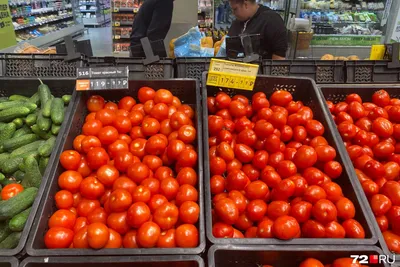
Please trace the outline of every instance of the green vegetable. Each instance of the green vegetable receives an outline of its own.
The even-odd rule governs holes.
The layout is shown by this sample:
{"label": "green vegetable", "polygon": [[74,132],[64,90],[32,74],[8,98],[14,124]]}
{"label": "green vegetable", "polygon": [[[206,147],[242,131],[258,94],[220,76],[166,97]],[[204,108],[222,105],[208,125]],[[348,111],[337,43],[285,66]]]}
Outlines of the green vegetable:
{"label": "green vegetable", "polygon": [[3,145],[4,149],[11,152],[18,148],[26,145],[38,140],[38,136],[35,134],[28,134],[12,138],[7,140],[3,142]]}
{"label": "green vegetable", "polygon": [[15,119],[20,117],[24,117],[28,115],[31,111],[28,107],[20,106],[21,107],[16,107],[7,109],[0,111],[0,122],[9,122]]}
{"label": "green vegetable", "polygon": [[0,169],[2,169],[2,166],[4,162],[10,158],[10,154],[8,153],[1,153],[0,156]]}
{"label": "green vegetable", "polygon": [[43,109],[42,110],[42,115],[47,118],[50,118],[51,114],[51,109],[53,98],[52,96],[45,104]]}
{"label": "green vegetable", "polygon": [[12,232],[7,238],[0,243],[0,249],[12,249],[18,246],[20,238],[21,238],[21,233],[23,232]]}
{"label": "green vegetable", "polygon": [[16,131],[13,136],[12,138],[14,138],[28,134],[32,133],[31,129],[26,125],[23,126],[23,127],[17,130]]}
{"label": "green vegetable", "polygon": [[51,92],[48,86],[45,84],[39,79],[40,83],[41,83],[38,88],[39,95],[40,99],[41,107],[43,109],[46,103],[51,97]]}
{"label": "green vegetable", "polygon": [[16,170],[18,171],[14,172],[12,176],[18,181],[22,181],[24,179],[25,175],[26,174],[22,171],[20,170]]}
{"label": "green vegetable", "polygon": [[24,161],[23,157],[14,157],[16,158],[11,158],[7,160],[3,163],[1,167],[2,167],[2,171],[7,174],[11,174],[18,170],[19,168],[19,164],[23,162],[25,162]]}
{"label": "green vegetable", "polygon": [[0,181],[4,181],[6,178],[4,174],[2,173],[0,173]]}
{"label": "green vegetable", "polygon": [[0,103],[3,102],[7,102],[8,101],[8,97],[0,97]]}
{"label": "green vegetable", "polygon": [[7,127],[5,126],[9,123],[1,122],[0,123],[0,131],[1,131]]}
{"label": "green vegetable", "polygon": [[68,105],[69,104],[72,97],[71,95],[66,95],[62,96],[62,99],[65,105]]}
{"label": "green vegetable", "polygon": [[28,156],[25,160],[25,166],[26,170],[30,170],[26,172],[24,180],[22,181],[22,185],[25,187],[34,187],[39,188],[40,184],[42,180],[42,175],[39,168],[38,163],[35,157],[33,156]]}
{"label": "green vegetable", "polygon": [[19,95],[11,95],[9,98],[9,100],[14,101],[29,101],[30,99],[30,98],[25,96]]}
{"label": "green vegetable", "polygon": [[47,132],[40,130],[38,125],[37,124],[33,124],[35,125],[31,126],[31,130],[41,138],[46,140],[50,138],[52,136],[51,132]]}
{"label": "green vegetable", "polygon": [[43,110],[39,111],[38,117],[36,123],[40,130],[46,132],[50,130],[51,128],[52,121],[48,118],[45,118],[43,115]]}
{"label": "green vegetable", "polygon": [[8,123],[3,130],[0,131],[0,144],[3,144],[3,142],[11,138],[14,134],[16,130],[16,125],[13,123]]}
{"label": "green vegetable", "polygon": [[38,114],[36,113],[31,113],[33,114],[29,114],[26,118],[25,121],[28,126],[31,126],[35,124],[37,120]]}
{"label": "green vegetable", "polygon": [[11,159],[12,158],[18,157],[26,153],[31,152],[37,151],[39,147],[45,143],[45,141],[41,140],[39,140],[16,149],[10,155]]}
{"label": "green vegetable", "polygon": [[51,131],[52,134],[54,135],[58,135],[59,131],[60,131],[61,127],[60,125],[52,124]]}
{"label": "green vegetable", "polygon": [[7,238],[12,232],[10,228],[9,229],[9,225],[8,221],[2,221],[4,222],[0,222],[0,242],[1,242]]}
{"label": "green vegetable", "polygon": [[39,168],[42,175],[44,175],[44,173],[48,164],[50,158],[48,157],[41,157],[39,161]]}
{"label": "green vegetable", "polygon": [[19,232],[23,230],[30,213],[31,209],[32,208],[29,208],[16,215],[9,221],[9,227],[12,231],[17,232]]}
{"label": "green vegetable", "polygon": [[40,99],[39,94],[37,91],[30,99],[29,101],[37,105],[38,107],[40,103]]}
{"label": "green vegetable", "polygon": [[45,143],[45,144],[40,147],[39,147],[38,151],[40,156],[45,157],[46,157],[50,156],[52,151],[54,147],[56,142],[56,138],[55,136],[51,136]]}
{"label": "green vegetable", "polygon": [[24,120],[21,118],[17,118],[12,121],[16,126],[17,129],[21,128],[24,124]]}
{"label": "green vegetable", "polygon": [[32,205],[36,197],[38,190],[38,189],[34,187],[29,187],[31,188],[24,188],[26,189],[15,196],[9,199],[4,201],[0,201],[0,220],[4,220],[9,219],[13,217],[28,208]]}
{"label": "green vegetable", "polygon": [[14,184],[18,182],[14,179],[12,178],[8,178],[10,179],[7,179],[0,181],[0,184],[4,186],[11,184]]}
{"label": "green vegetable", "polygon": [[0,105],[0,110],[3,110],[11,108],[16,108],[21,106],[27,103],[24,101],[8,101],[6,102],[1,102]]}
{"label": "green vegetable", "polygon": [[64,103],[62,99],[60,98],[56,98],[52,101],[51,112],[51,118],[54,123],[58,125],[61,125],[64,119],[65,114],[64,113]]}

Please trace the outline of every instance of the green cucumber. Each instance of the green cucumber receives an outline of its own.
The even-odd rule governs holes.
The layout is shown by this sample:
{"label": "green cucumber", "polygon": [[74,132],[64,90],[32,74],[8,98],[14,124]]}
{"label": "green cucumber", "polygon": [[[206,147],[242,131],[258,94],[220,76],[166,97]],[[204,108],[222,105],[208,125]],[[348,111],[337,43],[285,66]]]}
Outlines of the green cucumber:
{"label": "green cucumber", "polygon": [[21,236],[22,232],[12,232],[8,237],[1,242],[0,243],[0,249],[12,249],[18,246]]}
{"label": "green cucumber", "polygon": [[25,173],[25,171],[26,171],[24,162],[21,162],[19,165],[19,170]]}
{"label": "green cucumber", "polygon": [[36,124],[37,119],[38,115],[37,113],[33,113],[31,114],[30,114],[26,117],[25,122],[28,126],[32,126],[32,125]]}
{"label": "green cucumber", "polygon": [[5,180],[6,178],[4,174],[2,173],[0,173],[0,182]]}
{"label": "green cucumber", "polygon": [[25,96],[19,95],[11,95],[9,98],[9,100],[14,101],[29,101],[30,99],[30,98]]}
{"label": "green cucumber", "polygon": [[11,152],[20,147],[24,146],[33,142],[39,139],[37,135],[35,134],[28,134],[9,139],[3,142],[3,148],[6,150]]}
{"label": "green cucumber", "polygon": [[14,184],[18,182],[13,178],[10,178],[0,181],[0,184],[4,186],[11,184]]}
{"label": "green cucumber", "polygon": [[53,98],[52,96],[45,104],[43,109],[42,110],[42,115],[47,118],[50,118],[51,114],[51,109]]}
{"label": "green cucumber", "polygon": [[25,173],[23,171],[19,170],[18,170],[11,175],[18,181],[23,181],[24,177],[25,177]]}
{"label": "green cucumber", "polygon": [[0,169],[2,169],[2,167],[3,163],[9,159],[10,158],[10,154],[8,153],[1,153],[0,156]]}
{"label": "green cucumber", "polygon": [[17,129],[21,128],[24,124],[24,120],[21,118],[17,118],[15,119],[11,122],[15,124]]}
{"label": "green cucumber", "polygon": [[[42,140],[39,140],[18,148],[11,153],[10,156],[12,158],[18,157],[26,153],[30,152],[34,152],[38,150],[40,146],[44,144],[46,142]],[[0,155],[2,155],[1,153]]]}
{"label": "green cucumber", "polygon": [[38,188],[39,187],[42,180],[42,175],[39,168],[38,163],[35,157],[31,156],[28,156],[25,160],[25,166],[26,170],[30,170],[26,172],[24,180],[22,181],[22,185],[25,187],[34,187]]}
{"label": "green cucumber", "polygon": [[65,114],[64,113],[64,103],[62,99],[60,98],[54,98],[53,102],[52,100],[51,111],[51,118],[54,124],[55,123],[57,125],[61,125],[64,119]]}
{"label": "green cucumber", "polygon": [[41,146],[38,150],[40,156],[45,157],[46,157],[50,156],[53,149],[56,143],[56,138],[55,136],[51,136],[48,140],[46,140],[45,144]]}
{"label": "green cucumber", "polygon": [[9,222],[7,221],[2,221],[4,222],[0,222],[0,242],[1,242],[7,238],[12,232],[10,228],[9,227]]}
{"label": "green cucumber", "polygon": [[51,97],[51,92],[48,86],[45,84],[39,79],[40,83],[41,83],[38,88],[39,95],[40,99],[41,107],[43,109],[46,103]]}
{"label": "green cucumber", "polygon": [[0,122],[9,122],[17,118],[26,116],[32,112],[28,107],[20,106],[18,107],[16,107],[7,109],[0,111]]}
{"label": "green cucumber", "polygon": [[44,175],[44,173],[48,164],[50,158],[48,157],[41,157],[39,160],[39,168],[42,175]]}
{"label": "green cucumber", "polygon": [[38,125],[36,124],[34,124],[31,128],[32,132],[36,134],[41,138],[46,140],[50,138],[52,136],[51,132],[47,132],[40,130]]}
{"label": "green cucumber", "polygon": [[17,130],[16,131],[12,137],[13,138],[14,138],[28,134],[32,133],[31,129],[26,125],[23,126],[23,127]]}
{"label": "green cucumber", "polygon": [[0,103],[9,101],[8,98],[9,97],[0,97]]}
{"label": "green cucumber", "polygon": [[5,126],[9,123],[1,122],[0,123],[0,131],[1,131],[7,127]]}
{"label": "green cucumber", "polygon": [[70,95],[64,95],[63,94],[62,99],[65,105],[68,105],[70,103],[72,96]]}
{"label": "green cucumber", "polygon": [[24,188],[26,189],[15,196],[9,199],[4,201],[0,201],[0,220],[6,220],[11,218],[30,207],[33,203],[36,197],[38,190],[38,189],[34,187],[29,187],[31,188]]}
{"label": "green cucumber", "polygon": [[23,230],[30,213],[31,209],[32,208],[29,208],[16,215],[9,221],[9,227],[12,231],[17,232],[19,232]]}
{"label": "green cucumber", "polygon": [[18,170],[19,168],[19,164],[23,162],[25,162],[24,161],[23,157],[14,157],[16,158],[11,158],[7,160],[3,163],[2,162],[1,168],[2,166],[2,171],[6,174],[11,174]]}
{"label": "green cucumber", "polygon": [[13,136],[16,130],[16,125],[13,123],[8,123],[5,127],[0,133],[0,144],[4,144],[2,143],[9,139]]}
{"label": "green cucumber", "polygon": [[37,91],[30,99],[29,101],[32,103],[36,104],[38,107],[40,103],[40,99],[39,94]]}
{"label": "green cucumber", "polygon": [[59,131],[60,131],[61,127],[60,125],[52,124],[51,131],[52,134],[54,135],[58,135]]}
{"label": "green cucumber", "polygon": [[46,119],[43,115],[43,110],[40,110],[38,116],[36,123],[40,130],[46,132],[50,130],[51,129],[51,125],[52,123],[51,119],[47,118]]}
{"label": "green cucumber", "polygon": [[22,105],[26,104],[26,102],[24,101],[9,101],[5,102],[1,102],[0,105],[0,110],[3,110],[11,108],[16,108],[21,106]]}

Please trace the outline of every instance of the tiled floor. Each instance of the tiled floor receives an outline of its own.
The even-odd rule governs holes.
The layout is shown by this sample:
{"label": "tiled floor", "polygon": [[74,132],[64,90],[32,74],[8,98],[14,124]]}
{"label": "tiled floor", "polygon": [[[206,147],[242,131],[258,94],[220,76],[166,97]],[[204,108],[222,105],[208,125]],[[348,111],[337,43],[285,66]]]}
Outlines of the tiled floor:
{"label": "tiled floor", "polygon": [[84,35],[77,38],[75,39],[78,40],[85,40],[90,39],[91,41],[92,48],[93,52],[93,56],[98,57],[111,56],[113,55],[112,50],[112,39],[111,26],[107,27],[99,28],[88,28]]}

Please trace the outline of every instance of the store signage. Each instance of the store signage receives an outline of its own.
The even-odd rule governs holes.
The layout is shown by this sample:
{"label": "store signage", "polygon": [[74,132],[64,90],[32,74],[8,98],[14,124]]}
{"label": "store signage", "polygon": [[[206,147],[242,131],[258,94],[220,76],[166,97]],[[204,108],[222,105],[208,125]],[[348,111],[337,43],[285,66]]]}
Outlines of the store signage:
{"label": "store signage", "polygon": [[16,39],[13,23],[12,25],[12,18],[9,9],[8,4],[8,0],[0,0],[0,50],[17,44]]}
{"label": "store signage", "polygon": [[311,45],[327,45],[354,46],[369,46],[377,44],[381,44],[381,40],[382,36],[368,36],[348,35],[350,36],[342,35],[314,35],[312,40],[311,41]]}
{"label": "store signage", "polygon": [[252,91],[254,87],[255,82],[259,67],[257,64],[253,64],[243,63],[225,60],[215,59],[211,59],[210,67],[208,72],[207,85],[212,86],[231,88],[233,89],[248,90]]}
{"label": "store signage", "polygon": [[129,67],[93,67],[91,68],[78,68],[77,70],[76,91],[99,90],[107,90],[124,89],[128,89]]}

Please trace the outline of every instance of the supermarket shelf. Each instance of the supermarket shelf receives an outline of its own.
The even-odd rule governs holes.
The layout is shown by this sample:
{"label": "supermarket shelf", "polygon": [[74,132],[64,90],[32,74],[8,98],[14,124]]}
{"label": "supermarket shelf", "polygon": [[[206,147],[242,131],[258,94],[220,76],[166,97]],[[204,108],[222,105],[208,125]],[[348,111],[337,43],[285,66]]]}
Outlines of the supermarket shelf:
{"label": "supermarket shelf", "polygon": [[385,10],[383,9],[379,9],[375,10],[371,9],[299,9],[303,11],[316,12],[347,12],[351,11],[364,12],[379,12],[379,11],[383,12]]}
{"label": "supermarket shelf", "polygon": [[113,55],[116,57],[129,57],[130,54],[129,51],[121,51],[119,52],[113,52]]}
{"label": "supermarket shelf", "polygon": [[96,13],[97,10],[80,10],[80,12],[94,13]]}
{"label": "supermarket shelf", "polygon": [[113,13],[117,13],[121,11],[124,12],[130,12],[137,13],[139,9],[140,8],[132,8],[122,7],[118,8],[114,7],[112,11]]}
{"label": "supermarket shelf", "polygon": [[[8,4],[11,6],[27,6],[27,5],[29,6],[33,3],[29,2],[22,2],[16,3],[12,2]],[[48,3],[57,1],[61,2],[61,0],[45,0],[47,1],[42,1]]]}
{"label": "supermarket shelf", "polygon": [[80,7],[81,6],[85,6],[90,5],[95,6],[96,4],[96,2],[85,2],[87,3],[83,2],[79,2]]}
{"label": "supermarket shelf", "polygon": [[363,22],[359,21],[357,22],[351,21],[347,21],[331,22],[318,22],[314,21],[311,23],[316,24],[324,24],[328,25],[335,24],[380,24],[380,22],[371,21],[369,22]]}
{"label": "supermarket shelf", "polygon": [[382,37],[382,35],[363,35],[347,34],[314,34],[314,36],[318,36],[335,37]]}
{"label": "supermarket shelf", "polygon": [[70,18],[73,18],[73,15],[68,15],[66,16],[62,16],[55,19],[44,21],[39,23],[35,23],[27,25],[22,25],[18,27],[15,28],[15,31],[20,30],[21,30],[32,27],[40,26],[45,24],[62,20]]}
{"label": "supermarket shelf", "polygon": [[55,12],[61,11],[70,10],[73,8],[71,7],[65,7],[63,8],[49,9],[42,11],[35,12],[33,11],[29,13],[21,14],[12,14],[12,16],[13,18],[26,17],[38,15],[50,13]]}
{"label": "supermarket shelf", "polygon": [[[70,35],[74,35],[72,36],[82,33],[84,30],[84,25],[82,24],[77,24],[79,25],[74,25],[70,27],[58,30],[58,31],[51,32],[45,35],[31,40],[27,40],[26,43],[28,43],[37,47],[50,46],[60,42],[62,42],[64,37]],[[12,53],[18,45],[17,45],[1,50],[0,49],[0,53]]]}
{"label": "supermarket shelf", "polygon": [[133,22],[133,21],[118,22],[114,21],[113,25],[114,27],[125,26],[132,26]]}
{"label": "supermarket shelf", "polygon": [[111,37],[115,40],[126,39],[130,39],[130,35],[114,35]]}

